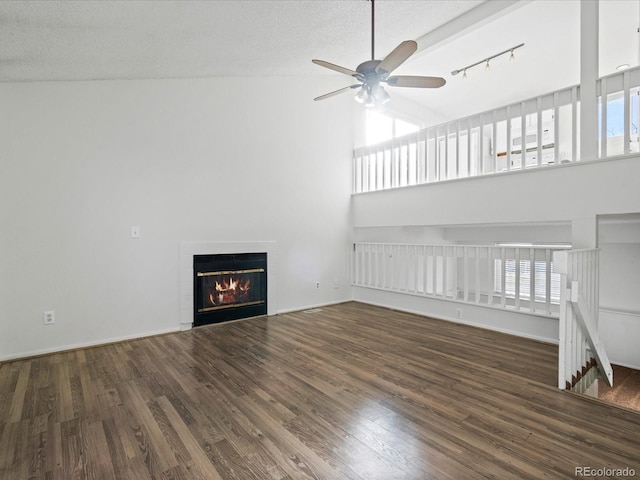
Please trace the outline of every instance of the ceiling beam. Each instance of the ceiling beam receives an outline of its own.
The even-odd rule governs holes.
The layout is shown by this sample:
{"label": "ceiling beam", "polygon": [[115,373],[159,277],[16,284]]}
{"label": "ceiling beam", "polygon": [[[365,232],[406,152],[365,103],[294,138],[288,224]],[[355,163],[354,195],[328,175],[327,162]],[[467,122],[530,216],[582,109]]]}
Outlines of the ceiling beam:
{"label": "ceiling beam", "polygon": [[483,3],[426,34],[416,39],[418,46],[418,50],[416,54],[424,54],[456,39],[463,35],[484,25],[521,7],[533,0],[492,0]]}

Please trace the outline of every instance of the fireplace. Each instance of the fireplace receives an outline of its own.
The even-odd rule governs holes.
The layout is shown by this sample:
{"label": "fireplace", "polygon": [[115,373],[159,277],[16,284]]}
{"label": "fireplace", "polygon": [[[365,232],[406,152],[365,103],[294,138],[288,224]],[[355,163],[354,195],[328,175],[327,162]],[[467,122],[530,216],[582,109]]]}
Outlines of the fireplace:
{"label": "fireplace", "polygon": [[233,254],[219,254],[193,255],[194,326],[216,323],[267,314],[267,253],[235,253]]}

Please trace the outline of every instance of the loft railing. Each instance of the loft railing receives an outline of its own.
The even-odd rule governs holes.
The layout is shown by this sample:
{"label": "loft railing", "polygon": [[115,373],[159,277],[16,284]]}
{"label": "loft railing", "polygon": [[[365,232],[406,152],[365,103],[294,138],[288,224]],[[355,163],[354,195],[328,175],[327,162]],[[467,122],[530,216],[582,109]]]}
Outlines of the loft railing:
{"label": "loft railing", "polygon": [[576,390],[582,392],[586,391],[597,378],[597,367],[609,385],[613,386],[613,371],[598,333],[599,289],[599,251],[596,249],[554,252],[554,264],[561,277],[561,294],[559,324],[559,352],[558,385],[560,389]]}
{"label": "loft railing", "polygon": [[[579,104],[579,86],[574,86],[528,100],[436,126],[423,129],[415,133],[374,145],[355,149],[353,156],[353,193],[360,193],[463,178],[546,167],[580,160],[578,120]],[[598,79],[598,86],[600,117],[599,132],[592,132],[599,137],[599,157],[605,158],[639,152],[638,139],[640,67]]]}
{"label": "loft railing", "polygon": [[569,250],[557,248],[508,246],[403,244],[391,243],[353,243],[352,268],[352,286],[375,289],[536,314],[559,318],[559,349],[558,388],[584,392],[596,380],[598,369],[609,384],[613,385],[613,371],[598,333],[599,289],[599,253],[598,249],[584,250]]}
{"label": "loft railing", "polygon": [[483,245],[440,245],[377,243],[355,243],[353,247],[352,284],[356,286],[442,299],[557,317],[560,298],[560,277],[554,270],[552,258],[555,249],[538,247],[491,246]]}

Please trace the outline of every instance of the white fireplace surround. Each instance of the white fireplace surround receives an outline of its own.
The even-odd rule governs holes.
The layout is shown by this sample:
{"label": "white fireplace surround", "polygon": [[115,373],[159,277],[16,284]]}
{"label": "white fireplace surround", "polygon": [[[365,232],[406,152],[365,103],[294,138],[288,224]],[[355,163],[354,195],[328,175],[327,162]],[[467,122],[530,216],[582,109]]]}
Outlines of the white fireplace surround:
{"label": "white fireplace surround", "polygon": [[191,330],[194,319],[193,281],[193,255],[233,254],[246,253],[267,253],[267,315],[273,315],[277,314],[276,293],[276,241],[248,242],[203,242],[181,242],[180,247],[180,323],[179,327],[181,331]]}

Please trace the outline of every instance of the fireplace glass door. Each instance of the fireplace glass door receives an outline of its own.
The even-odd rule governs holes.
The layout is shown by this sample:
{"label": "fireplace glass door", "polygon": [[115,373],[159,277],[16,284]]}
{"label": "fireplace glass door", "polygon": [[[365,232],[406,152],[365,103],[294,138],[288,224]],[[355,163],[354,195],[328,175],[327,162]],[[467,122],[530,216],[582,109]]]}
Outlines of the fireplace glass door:
{"label": "fireplace glass door", "polygon": [[233,308],[240,306],[256,305],[265,302],[260,297],[261,287],[260,289],[261,275],[266,271],[261,268],[244,270],[224,271],[198,273],[202,283],[202,295],[200,312],[212,311],[220,309]]}
{"label": "fireplace glass door", "polygon": [[203,255],[194,256],[194,326],[235,319],[251,317],[266,314],[266,253]]}

